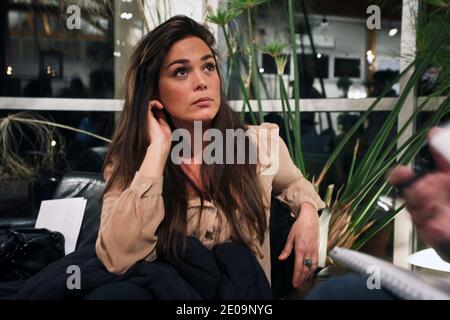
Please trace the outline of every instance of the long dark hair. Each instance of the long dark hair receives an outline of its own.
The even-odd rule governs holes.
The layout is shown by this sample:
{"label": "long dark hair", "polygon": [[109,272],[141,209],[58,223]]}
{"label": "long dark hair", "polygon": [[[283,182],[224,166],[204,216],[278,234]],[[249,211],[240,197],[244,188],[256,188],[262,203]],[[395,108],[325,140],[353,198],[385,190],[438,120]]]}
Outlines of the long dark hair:
{"label": "long dark hair", "polygon": [[[176,240],[185,238],[187,231],[187,202],[188,198],[186,183],[190,184],[201,199],[202,209],[204,200],[212,201],[222,209],[231,227],[233,241],[239,242],[250,247],[254,237],[262,244],[267,227],[262,188],[256,172],[256,165],[246,160],[246,164],[217,164],[207,165],[203,163],[200,170],[202,191],[188,177],[180,166],[173,163],[169,158],[166,163],[164,171],[163,196],[165,209],[165,216],[157,231],[158,238],[157,249],[158,256],[165,256],[175,254]],[[104,194],[114,186],[124,189],[129,186],[144,158],[149,141],[147,137],[147,114],[149,101],[158,95],[158,82],[160,71],[165,57],[174,43],[184,38],[192,36],[200,38],[208,45],[215,59],[216,53],[214,49],[215,41],[213,36],[206,27],[185,16],[175,16],[148,33],[136,46],[131,56],[125,82],[127,86],[123,111],[117,126],[105,164],[114,163],[114,170],[106,185]],[[246,129],[236,113],[231,109],[221,89],[221,102],[219,110],[212,122],[212,128],[218,129],[225,138],[227,129]],[[169,125],[174,129],[173,123],[168,119]]]}

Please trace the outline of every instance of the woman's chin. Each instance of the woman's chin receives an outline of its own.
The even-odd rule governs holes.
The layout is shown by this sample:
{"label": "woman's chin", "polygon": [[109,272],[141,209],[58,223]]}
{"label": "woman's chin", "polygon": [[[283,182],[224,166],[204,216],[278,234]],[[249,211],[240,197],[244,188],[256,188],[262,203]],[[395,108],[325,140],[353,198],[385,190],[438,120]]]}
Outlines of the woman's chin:
{"label": "woman's chin", "polygon": [[209,122],[212,121],[213,118],[209,117],[195,117],[193,121]]}
{"label": "woman's chin", "polygon": [[216,114],[216,113],[210,111],[212,110],[202,110],[200,111],[195,113],[192,117],[193,121],[209,121],[213,120]]}

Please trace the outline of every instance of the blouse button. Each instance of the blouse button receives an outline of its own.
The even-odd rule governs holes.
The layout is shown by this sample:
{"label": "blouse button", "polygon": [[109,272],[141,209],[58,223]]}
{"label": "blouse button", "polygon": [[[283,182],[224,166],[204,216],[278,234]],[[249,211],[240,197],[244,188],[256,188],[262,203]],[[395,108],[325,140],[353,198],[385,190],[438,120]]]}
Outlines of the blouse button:
{"label": "blouse button", "polygon": [[209,240],[213,240],[214,238],[214,232],[208,230],[207,232],[206,230],[205,237],[205,238]]}

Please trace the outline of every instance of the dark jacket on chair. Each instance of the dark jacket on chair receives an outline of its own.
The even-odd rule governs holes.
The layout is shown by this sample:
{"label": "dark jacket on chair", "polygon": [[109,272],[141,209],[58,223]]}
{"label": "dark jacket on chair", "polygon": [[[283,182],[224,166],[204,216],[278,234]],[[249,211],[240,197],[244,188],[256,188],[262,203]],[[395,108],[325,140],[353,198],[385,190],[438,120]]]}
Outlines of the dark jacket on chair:
{"label": "dark jacket on chair", "polygon": [[[188,237],[186,244],[186,249],[180,261],[171,260],[150,262],[142,261],[137,263],[123,275],[116,275],[107,271],[96,255],[94,245],[88,245],[63,258],[51,264],[26,282],[15,297],[17,299],[57,299],[81,297],[93,289],[109,283],[126,280],[139,285],[147,289],[155,299],[184,299],[188,300],[207,299],[255,299],[271,299],[271,289],[263,271],[252,252],[248,249],[240,245],[232,243],[226,243],[215,246],[212,250],[207,249],[197,239]],[[80,271],[80,288],[69,289],[68,280],[74,273],[67,271],[68,267],[73,265],[78,266]]]}
{"label": "dark jacket on chair", "polygon": [[[88,200],[75,252],[51,264],[31,279],[0,284],[0,299],[22,298],[31,299],[53,299],[81,296],[90,289],[102,284],[126,279],[145,286],[149,283],[158,292],[154,298],[186,298],[262,299],[271,297],[266,277],[252,253],[240,245],[227,243],[216,246],[213,250],[208,250],[195,239],[188,238],[188,247],[182,264],[178,264],[173,261],[159,261],[155,263],[140,262],[123,275],[117,276],[108,272],[96,256],[94,247],[100,221],[101,203],[100,199],[104,186],[102,174],[79,172],[73,172],[65,175],[56,189],[53,199],[83,197]],[[272,265],[272,293],[274,298],[279,298],[292,290],[291,284],[293,257],[281,262],[276,258],[282,250],[293,220],[288,211],[273,198],[270,226],[271,231]],[[81,270],[81,290],[67,290],[66,280],[70,276],[66,269],[70,265],[78,265]],[[178,283],[173,283],[179,292],[163,292],[156,289],[159,285],[166,287],[171,284],[153,276],[163,270],[169,274],[177,273]],[[33,227],[35,221],[24,219],[0,219],[0,225],[14,227]],[[211,292],[212,288],[218,292]]]}

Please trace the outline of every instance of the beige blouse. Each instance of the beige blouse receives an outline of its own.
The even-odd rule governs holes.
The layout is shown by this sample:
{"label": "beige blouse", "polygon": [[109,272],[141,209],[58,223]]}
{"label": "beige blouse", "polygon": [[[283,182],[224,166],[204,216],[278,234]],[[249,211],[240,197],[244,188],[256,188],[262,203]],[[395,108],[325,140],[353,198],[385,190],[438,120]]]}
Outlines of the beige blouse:
{"label": "beige blouse", "polygon": [[[113,188],[104,195],[100,227],[96,245],[96,254],[110,272],[118,274],[124,273],[134,264],[140,260],[152,261],[156,259],[156,252],[155,247],[158,240],[155,232],[164,217],[164,207],[162,193],[163,177],[146,177],[138,171],[129,187],[124,190]],[[278,134],[279,129],[277,125],[270,123],[264,123],[259,126],[248,126],[248,132],[251,139],[255,139],[257,147],[265,150],[267,156],[263,159],[258,156],[257,161],[257,169],[264,191],[262,196],[266,214],[267,221],[270,221],[270,207],[271,193],[287,207],[295,217],[299,215],[301,203],[308,202],[318,209],[322,209],[325,205],[316,192],[312,184],[302,176],[301,171],[296,167],[291,158],[285,144]],[[188,199],[187,226],[188,236],[196,236],[206,247],[211,248],[216,244],[231,241],[231,229],[223,212],[213,201],[205,201],[203,213],[199,222],[198,216],[200,212],[200,197]],[[270,247],[269,228],[267,228],[264,241],[261,246],[255,236],[249,238],[254,239],[252,248],[268,279],[271,280]],[[105,168],[104,175],[106,182],[111,175],[113,169],[111,164]]]}

